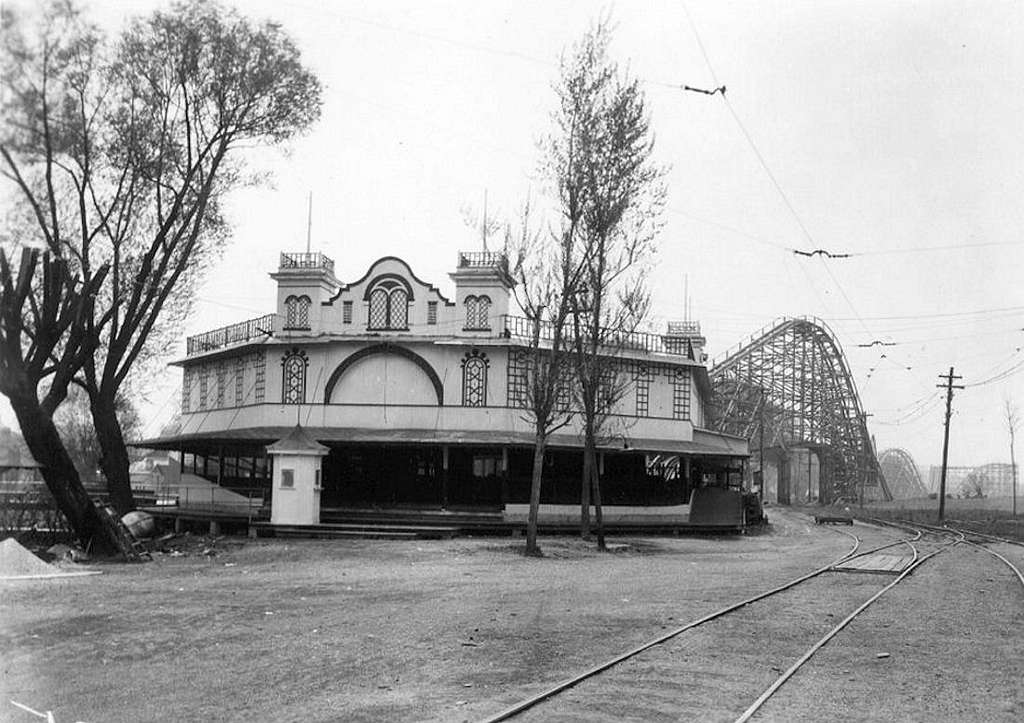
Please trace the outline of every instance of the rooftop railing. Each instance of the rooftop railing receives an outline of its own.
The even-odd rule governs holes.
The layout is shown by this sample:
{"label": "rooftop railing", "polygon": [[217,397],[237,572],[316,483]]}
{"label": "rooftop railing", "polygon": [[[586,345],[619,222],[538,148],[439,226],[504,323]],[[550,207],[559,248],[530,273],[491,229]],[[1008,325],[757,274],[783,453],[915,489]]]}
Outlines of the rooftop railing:
{"label": "rooftop railing", "polygon": [[304,252],[288,253],[282,252],[280,256],[280,269],[323,269],[333,273],[334,269],[334,261],[320,252]]}
{"label": "rooftop railing", "polygon": [[187,355],[200,354],[233,345],[273,335],[274,314],[269,314],[264,316],[223,327],[187,338]]}
{"label": "rooftop railing", "polygon": [[700,321],[669,321],[667,325],[667,335],[672,336],[700,336],[701,332]]}
{"label": "rooftop railing", "polygon": [[[601,343],[604,348],[630,350],[679,356],[688,356],[690,349],[688,345],[668,336],[636,331],[630,332],[605,328],[601,329]],[[505,337],[531,343],[534,336],[535,330],[534,322],[526,317],[506,315],[502,317]],[[539,341],[553,343],[555,326],[549,322],[540,322]],[[571,326],[567,326],[563,332],[565,341],[571,342],[573,338]]]}
{"label": "rooftop railing", "polygon": [[458,268],[495,268],[507,272],[508,270],[508,260],[504,253],[497,252],[459,252]]}

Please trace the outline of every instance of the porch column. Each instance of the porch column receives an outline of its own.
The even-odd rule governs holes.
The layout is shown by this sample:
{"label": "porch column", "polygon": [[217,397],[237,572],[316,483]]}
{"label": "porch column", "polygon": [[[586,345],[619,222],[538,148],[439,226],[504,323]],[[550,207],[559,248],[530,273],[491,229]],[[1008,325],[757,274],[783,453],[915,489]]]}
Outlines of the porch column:
{"label": "porch column", "polygon": [[509,451],[508,446],[503,446],[502,449],[501,477],[502,481],[501,498],[502,507],[507,503],[509,482]]}
{"label": "porch column", "polygon": [[441,476],[442,490],[442,509],[448,509],[448,503],[449,468],[449,445],[442,445],[442,472]]}

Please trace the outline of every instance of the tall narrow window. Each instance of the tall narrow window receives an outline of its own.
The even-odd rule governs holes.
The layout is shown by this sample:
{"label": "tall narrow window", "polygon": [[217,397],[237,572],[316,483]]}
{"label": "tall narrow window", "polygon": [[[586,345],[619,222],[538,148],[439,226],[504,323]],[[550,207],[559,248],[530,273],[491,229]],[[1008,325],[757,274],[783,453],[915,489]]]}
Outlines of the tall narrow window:
{"label": "tall narrow window", "polygon": [[308,364],[307,355],[301,349],[293,348],[282,358],[283,376],[283,382],[282,403],[287,404],[305,404],[306,371]]}
{"label": "tall narrow window", "polygon": [[266,354],[265,350],[261,350],[255,353],[253,362],[254,368],[254,401],[261,404],[265,399]]}
{"label": "tall narrow window", "polygon": [[183,369],[182,395],[181,400],[181,409],[182,413],[190,413],[193,370],[190,366]]}
{"label": "tall narrow window", "polygon": [[245,359],[245,355],[239,355],[235,361],[235,406],[241,406],[244,401],[244,379]]}
{"label": "tall narrow window", "polygon": [[216,363],[216,399],[215,408],[224,408],[226,392],[226,377],[227,365],[226,361],[222,360]]}
{"label": "tall narrow window", "polygon": [[389,292],[389,317],[388,328],[395,329],[402,329],[408,327],[408,307],[407,294],[405,290],[401,288],[395,288]]}
{"label": "tall narrow window", "polygon": [[507,368],[507,406],[514,408],[525,408],[527,404],[527,368],[528,360],[525,352],[514,350],[509,350]]}
{"label": "tall narrow window", "polygon": [[649,399],[651,376],[646,366],[642,364],[637,364],[634,380],[636,393],[636,407],[635,416],[640,417],[647,417],[649,413]]}
{"label": "tall narrow window", "polygon": [[673,419],[682,420],[686,420],[690,419],[690,372],[686,369],[675,369],[673,375]]}
{"label": "tall narrow window", "polygon": [[208,404],[209,366],[207,363],[200,366],[199,395],[199,410],[205,410]]}
{"label": "tall narrow window", "polygon": [[438,301],[428,301],[427,314],[427,325],[437,325],[437,315]]}
{"label": "tall narrow window", "polygon": [[489,312],[491,304],[491,299],[487,296],[480,296],[477,300],[476,329],[489,329],[490,325]]}
{"label": "tall narrow window", "polygon": [[353,303],[351,300],[343,301],[343,324],[352,324],[352,307]]}
{"label": "tall narrow window", "polygon": [[487,372],[489,365],[487,357],[476,349],[472,349],[464,358],[462,362],[463,378],[463,406],[478,407],[487,406]]}

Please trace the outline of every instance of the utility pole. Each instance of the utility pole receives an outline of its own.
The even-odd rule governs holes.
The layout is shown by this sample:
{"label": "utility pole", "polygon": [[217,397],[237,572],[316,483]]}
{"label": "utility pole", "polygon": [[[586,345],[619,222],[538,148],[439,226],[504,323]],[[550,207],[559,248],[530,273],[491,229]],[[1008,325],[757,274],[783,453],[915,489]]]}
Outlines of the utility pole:
{"label": "utility pole", "polygon": [[962,377],[954,375],[954,367],[951,366],[948,375],[939,375],[939,378],[947,380],[945,384],[935,385],[939,388],[945,387],[947,391],[945,421],[944,439],[940,483],[938,519],[940,523],[944,520],[946,488],[947,462],[948,458],[949,429],[951,414],[951,405],[954,389],[964,389],[964,385],[953,385],[953,379],[962,379]]}

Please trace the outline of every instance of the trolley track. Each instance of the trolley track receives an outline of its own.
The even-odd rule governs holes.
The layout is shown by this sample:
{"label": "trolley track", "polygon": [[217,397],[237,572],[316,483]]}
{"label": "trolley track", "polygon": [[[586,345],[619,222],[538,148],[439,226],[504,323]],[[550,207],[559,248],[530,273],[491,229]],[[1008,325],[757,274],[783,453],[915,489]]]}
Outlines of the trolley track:
{"label": "trolley track", "polygon": [[[579,684],[609,675],[612,670],[629,661],[635,661],[643,655],[686,637],[686,634],[747,609],[759,603],[775,599],[787,592],[835,571],[837,565],[896,547],[909,547],[912,557],[904,572],[895,580],[876,593],[828,633],[809,654],[805,654],[784,678],[763,695],[766,701],[802,665],[821,647],[875,600],[908,575],[922,563],[952,543],[945,539],[942,543],[934,541],[921,542],[927,536],[943,538],[953,533],[946,531],[940,533],[895,526],[899,530],[909,532],[908,536],[861,551],[861,537],[842,530],[833,530],[854,539],[854,544],[846,554],[826,565],[776,587],[720,609],[701,617],[546,689],[484,720],[489,721],[508,720],[545,703],[553,702],[556,697]],[[935,548],[921,553],[924,547]]]}

